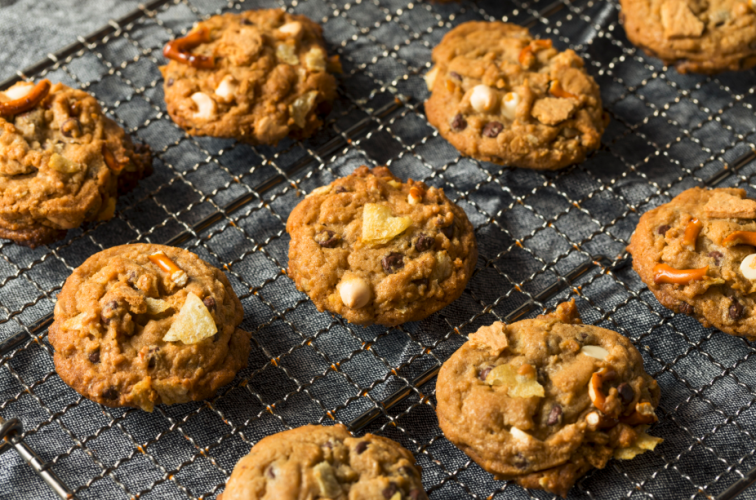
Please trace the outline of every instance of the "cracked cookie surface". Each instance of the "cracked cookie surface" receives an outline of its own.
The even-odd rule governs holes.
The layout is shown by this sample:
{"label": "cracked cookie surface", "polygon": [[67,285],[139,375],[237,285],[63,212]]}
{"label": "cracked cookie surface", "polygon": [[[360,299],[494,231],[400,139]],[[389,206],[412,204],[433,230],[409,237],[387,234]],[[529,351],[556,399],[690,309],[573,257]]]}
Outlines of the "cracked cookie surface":
{"label": "cracked cookie surface", "polygon": [[429,122],[462,154],[484,161],[535,169],[557,169],[583,160],[588,152],[599,147],[601,138],[608,119],[603,112],[599,88],[591,76],[584,71],[582,59],[571,50],[560,52],[553,48],[550,40],[534,40],[526,28],[502,22],[466,22],[451,30],[433,51],[433,67],[426,76],[426,82],[432,93],[424,105]]}
{"label": "cracked cookie surface", "polygon": [[695,317],[706,327],[714,326],[726,333],[756,340],[756,269],[752,266],[756,251],[756,200],[748,199],[744,190],[735,188],[704,189],[694,188],[685,191],[669,202],[645,213],[641,218],[627,248],[633,257],[633,267],[661,304],[672,310]]}
{"label": "cracked cookie surface", "polygon": [[582,324],[574,302],[560,304],[554,313],[509,324],[498,322],[481,328],[444,363],[439,373],[436,389],[438,422],[447,438],[497,479],[510,479],[527,488],[543,489],[564,496],[576,480],[592,468],[603,468],[611,457],[628,459],[655,447],[661,440],[644,433],[648,425],[656,421],[654,411],[660,396],[658,385],[644,370],[641,356],[628,339],[612,331]]}
{"label": "cracked cookie surface", "polygon": [[[78,227],[85,222],[111,219],[114,213],[118,194],[132,189],[139,179],[151,173],[151,156],[148,148],[134,144],[121,128],[104,114],[96,99],[84,91],[73,89],[59,83],[52,85],[46,80],[35,85],[21,81],[0,94],[0,236],[31,248],[63,238],[68,230]],[[27,105],[13,105],[28,99]]]}
{"label": "cracked cookie surface", "polygon": [[160,68],[164,78],[165,101],[171,118],[191,135],[197,135],[232,138],[254,144],[274,144],[287,136],[299,139],[311,136],[322,124],[320,116],[328,113],[336,94],[336,81],[332,73],[342,71],[337,57],[328,58],[320,26],[304,16],[288,14],[278,9],[262,9],[232,14],[228,13],[197,23],[187,36],[169,43],[164,52],[170,62]]}
{"label": "cracked cookie surface", "polygon": [[54,361],[56,370],[63,381],[85,397],[107,406],[133,406],[150,412],[156,404],[175,404],[211,397],[217,389],[231,381],[237,372],[247,364],[250,335],[236,327],[244,319],[242,306],[223,272],[207,264],[194,254],[183,249],[152,244],[130,244],[112,248],[95,254],[78,267],[66,281],[55,306],[54,321],[49,331],[49,339],[55,350]]}
{"label": "cracked cookie surface", "polygon": [[428,500],[422,485],[420,467],[416,466],[414,456],[399,444],[387,438],[370,434],[354,438],[343,424],[330,427],[309,425],[267,436],[258,442],[247,455],[236,464],[222,495],[222,500],[246,500],[252,498],[263,500],[290,500],[324,498],[335,500],[369,500],[378,499],[401,500]]}
{"label": "cracked cookie surface", "polygon": [[295,282],[299,290],[308,294],[320,311],[327,310],[341,315],[351,322],[366,325],[376,323],[389,326],[422,319],[444,307],[460,296],[472,274],[477,260],[477,246],[472,226],[463,210],[449,201],[441,190],[415,181],[402,182],[385,167],[377,167],[371,170],[363,166],[350,175],[315,190],[296,206],[288,218],[286,228],[291,237],[289,248],[289,275]]}
{"label": "cracked cookie surface", "polygon": [[691,72],[710,74],[731,70],[746,70],[756,65],[756,2],[747,0],[621,0],[621,17],[628,39],[651,55],[660,58],[666,65],[674,65],[681,74]]}

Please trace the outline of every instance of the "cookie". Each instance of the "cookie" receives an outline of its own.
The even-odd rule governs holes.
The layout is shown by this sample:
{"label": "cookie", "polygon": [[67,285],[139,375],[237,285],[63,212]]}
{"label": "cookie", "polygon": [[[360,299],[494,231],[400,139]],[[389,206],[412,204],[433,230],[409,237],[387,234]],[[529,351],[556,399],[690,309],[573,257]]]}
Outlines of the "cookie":
{"label": "cookie", "polygon": [[425,104],[425,111],[429,121],[461,154],[497,164],[544,170],[558,169],[583,160],[588,152],[598,147],[609,116],[603,113],[599,88],[591,76],[586,73],[582,59],[571,50],[560,52],[553,48],[551,40],[534,40],[526,28],[502,22],[465,22],[447,33],[432,54],[434,66],[426,76],[426,83],[432,94]]}
{"label": "cookie", "polygon": [[641,356],[628,339],[612,331],[582,324],[574,302],[560,304],[554,313],[509,324],[498,322],[481,328],[441,366],[436,386],[437,412],[440,426],[446,437],[498,480],[513,480],[525,488],[541,489],[565,496],[575,481],[592,468],[604,468],[611,458],[630,459],[654,447],[663,440],[646,434],[647,426],[657,420],[654,410],[660,398],[659,386],[644,370]]}
{"label": "cookie", "polygon": [[300,291],[307,293],[320,312],[326,310],[339,314],[352,323],[367,325],[375,323],[388,326],[420,320],[444,307],[460,296],[472,274],[477,261],[477,247],[473,228],[462,209],[449,201],[442,190],[411,180],[403,183],[385,167],[377,167],[371,170],[363,165],[350,175],[315,190],[297,205],[288,218],[286,229],[290,236],[288,273]]}
{"label": "cookie", "polygon": [[209,398],[222,386],[230,382],[241,368],[246,367],[251,334],[236,328],[243,318],[242,306],[224,273],[186,250],[156,244],[131,244],[110,248],[91,256],[68,278],[58,297],[54,312],[54,321],[49,330],[49,340],[55,350],[54,365],[60,378],[80,394],[98,403],[112,407],[129,406],[151,411],[156,404],[175,404]]}
{"label": "cookie", "polygon": [[113,218],[118,194],[132,189],[139,179],[151,173],[151,156],[148,147],[133,144],[122,128],[104,115],[96,99],[85,92],[70,88],[60,83],[53,85],[46,79],[36,84],[20,82],[0,93],[0,236],[33,248],[63,238],[67,231],[90,221],[105,220]]}
{"label": "cookie", "polygon": [[164,78],[164,92],[168,112],[175,123],[192,135],[232,138],[252,144],[275,144],[286,136],[298,139],[309,137],[323,124],[319,116],[327,114],[336,95],[336,80],[331,73],[342,71],[337,57],[328,58],[320,26],[304,16],[292,15],[276,8],[215,16],[196,24],[186,37],[169,42],[164,49],[164,55],[171,60],[160,68]]}
{"label": "cookie", "polygon": [[271,499],[288,500],[327,498],[333,500],[370,500],[377,499],[400,500],[424,500],[428,498],[422,486],[421,471],[411,452],[392,440],[371,434],[353,438],[343,424],[330,427],[309,425],[267,436],[258,442],[247,455],[236,464],[222,496],[223,500]]}
{"label": "cookie", "polygon": [[622,9],[620,17],[629,40],[650,55],[659,58],[667,65],[674,65],[681,74],[690,72],[709,74],[732,70],[744,70],[756,66],[756,2],[745,0],[620,0]]}
{"label": "cookie", "polygon": [[670,309],[696,318],[706,327],[713,326],[726,333],[756,340],[756,268],[756,200],[748,199],[744,190],[733,188],[706,189],[692,188],[683,192],[669,202],[645,213],[641,218],[627,248],[633,257],[633,267],[661,304]]}

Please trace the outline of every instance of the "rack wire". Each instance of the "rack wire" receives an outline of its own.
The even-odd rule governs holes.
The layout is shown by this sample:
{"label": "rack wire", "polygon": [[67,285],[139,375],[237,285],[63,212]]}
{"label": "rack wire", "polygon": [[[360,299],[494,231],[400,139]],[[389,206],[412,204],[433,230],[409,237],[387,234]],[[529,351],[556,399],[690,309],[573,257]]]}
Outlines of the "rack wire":
{"label": "rack wire", "polygon": [[[444,439],[435,419],[434,377],[441,363],[479,327],[497,320],[514,321],[554,307],[559,302],[574,297],[586,322],[613,329],[630,338],[643,354],[646,369],[661,385],[660,421],[651,432],[666,439],[655,451],[586,475],[570,493],[570,498],[733,498],[755,479],[756,351],[751,343],[699,325],[695,320],[663,309],[631,269],[624,248],[641,213],[696,185],[742,186],[755,195],[756,77],[753,72],[715,76],[680,75],[631,46],[618,22],[618,5],[612,1],[487,0],[442,4],[396,0],[251,0],[236,3],[211,0],[155,0],[0,84],[2,89],[18,80],[46,77],[94,93],[108,114],[155,151],[155,173],[118,202],[116,218],[71,231],[64,241],[34,251],[0,241],[0,469],[10,484],[0,484],[0,496],[24,498],[215,498],[238,460],[263,436],[308,423],[346,422],[354,432],[373,432],[397,440],[415,454],[431,499],[552,497],[495,480]],[[101,407],[77,395],[56,376],[46,335],[56,294],[69,273],[89,256],[109,246],[138,241],[180,245],[225,270],[245,308],[244,328],[253,333],[249,367],[210,401],[156,408],[153,413]],[[480,256],[474,276],[460,300],[423,321],[389,329],[357,327],[316,309],[286,276],[288,238],[284,229],[287,215],[305,193],[363,165],[387,164],[399,177],[411,177],[441,188],[465,210],[476,229]],[[462,157],[427,124],[421,104],[428,95],[421,77],[430,68],[430,51],[452,26],[471,19],[502,20],[529,26],[535,35],[552,38],[559,49],[576,49],[601,87],[605,107],[612,119],[601,148],[583,163],[553,173],[499,167]],[[339,98],[323,130],[307,141],[284,141],[276,147],[254,147],[229,141],[185,136],[166,116],[158,67],[164,42],[186,33],[193,23],[216,13],[277,6],[322,22],[326,39],[344,63]]]}

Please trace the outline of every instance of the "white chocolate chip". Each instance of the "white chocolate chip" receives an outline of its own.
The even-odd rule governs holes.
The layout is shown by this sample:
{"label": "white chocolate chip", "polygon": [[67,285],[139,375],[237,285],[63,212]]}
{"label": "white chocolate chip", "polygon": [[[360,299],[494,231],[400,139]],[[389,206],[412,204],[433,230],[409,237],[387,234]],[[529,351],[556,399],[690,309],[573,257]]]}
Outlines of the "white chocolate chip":
{"label": "white chocolate chip", "polygon": [[211,97],[206,94],[201,92],[198,92],[191,95],[191,100],[197,105],[197,111],[194,113],[193,118],[203,120],[210,120],[216,115],[217,109],[217,104]]}
{"label": "white chocolate chip", "polygon": [[516,110],[520,102],[520,97],[517,93],[513,92],[508,92],[504,97],[502,101],[503,104],[502,109],[502,115],[511,120],[515,120]]}
{"label": "white chocolate chip", "polygon": [[318,95],[318,91],[313,90],[297,98],[289,107],[289,111],[292,118],[297,126],[304,128],[306,124],[306,119],[308,114],[313,107],[316,101]]}
{"label": "white chocolate chip", "polygon": [[426,85],[429,91],[433,90],[432,89],[438,73],[438,67],[434,67],[424,75],[424,79],[426,83]]}
{"label": "white chocolate chip", "polygon": [[322,49],[315,47],[309,51],[305,54],[304,58],[304,62],[305,66],[309,71],[318,72],[322,72],[326,70],[326,64],[325,55]]}
{"label": "white chocolate chip", "polygon": [[533,438],[530,435],[516,427],[512,426],[509,431],[511,435],[515,440],[523,442],[527,442]]}
{"label": "white chocolate chip", "polygon": [[479,112],[490,111],[494,106],[496,98],[496,94],[493,89],[485,85],[478,85],[473,88],[470,100],[471,105],[475,111]]}
{"label": "white chocolate chip", "polygon": [[740,266],[740,270],[743,275],[746,279],[752,280],[756,280],[756,254],[750,254],[743,259]]}
{"label": "white chocolate chip", "polygon": [[360,308],[366,305],[370,299],[371,292],[368,284],[362,279],[357,277],[353,277],[339,283],[339,291],[342,302],[348,307],[353,308]]}
{"label": "white chocolate chip", "polygon": [[8,89],[2,92],[9,100],[14,100],[19,99],[27,95],[34,88],[34,84],[27,82],[19,82],[14,85]]}
{"label": "white chocolate chip", "polygon": [[229,103],[234,100],[236,91],[238,87],[238,83],[234,77],[230,75],[226,75],[221,81],[218,85],[215,90],[215,94],[221,102]]}
{"label": "white chocolate chip", "polygon": [[423,198],[423,193],[421,189],[414,186],[410,188],[408,196],[408,203],[411,205],[416,205],[422,202]]}
{"label": "white chocolate chip", "polygon": [[297,37],[301,34],[302,30],[302,23],[296,21],[290,22],[285,24],[278,28],[278,31],[286,35],[290,36]]}
{"label": "white chocolate chip", "polygon": [[587,345],[589,346],[582,346],[581,353],[600,360],[604,360],[608,356],[609,352],[604,348],[600,346]]}
{"label": "white chocolate chip", "polygon": [[276,56],[278,60],[287,64],[292,65],[299,65],[299,59],[296,53],[296,46],[292,43],[279,43],[276,47]]}

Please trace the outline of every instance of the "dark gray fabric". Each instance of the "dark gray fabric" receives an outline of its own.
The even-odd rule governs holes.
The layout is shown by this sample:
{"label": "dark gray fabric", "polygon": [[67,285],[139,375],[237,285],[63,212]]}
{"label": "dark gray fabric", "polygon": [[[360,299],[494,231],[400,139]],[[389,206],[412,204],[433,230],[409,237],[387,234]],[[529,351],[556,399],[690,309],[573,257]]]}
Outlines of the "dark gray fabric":
{"label": "dark gray fabric", "polygon": [[[575,283],[537,304],[538,311],[574,297],[586,321],[616,330],[633,339],[662,389],[661,420],[651,431],[666,440],[656,451],[587,475],[572,491],[569,498],[708,498],[719,493],[754,465],[756,359],[754,345],[710,329],[660,306],[621,255],[640,213],[701,182],[754,147],[754,71],[711,77],[680,75],[637,50],[624,38],[616,3],[577,0],[553,10],[551,1],[483,0],[442,5],[404,0],[300,0],[285,6],[323,23],[325,37],[344,62],[340,96],[323,130],[304,143],[285,141],[274,147],[252,147],[230,141],[187,137],[166,117],[159,71],[162,45],[204,16],[229,7],[224,1],[196,0],[167,6],[104,43],[95,44],[43,75],[93,92],[117,121],[156,152],[155,174],[118,202],[116,219],[70,231],[65,241],[33,250],[0,243],[0,343],[52,312],[54,298],[69,272],[98,250],[132,241],[167,242],[220,210],[222,218],[180,242],[209,262],[224,267],[246,309],[243,327],[254,333],[249,366],[212,401],[158,408],[153,412],[104,408],[79,397],[54,374],[50,347],[44,335],[0,358],[0,416],[23,420],[26,441],[81,498],[158,498],[215,497],[238,459],[262,436],[307,423],[349,422],[425,370],[443,361],[476,329],[508,315],[578,267],[588,266]],[[476,229],[480,250],[477,271],[461,299],[424,321],[392,329],[355,327],[316,309],[283,272],[287,264],[286,218],[303,194],[363,164],[387,164],[397,174],[444,188],[466,211]],[[473,19],[499,19],[532,24],[535,34],[553,39],[558,48],[574,47],[598,81],[611,122],[600,149],[581,165],[546,173],[500,167],[463,158],[425,122],[422,104],[427,95],[421,75],[429,68],[431,49],[452,26]],[[434,382],[430,382],[364,429],[398,440],[415,453],[431,498],[551,498],[496,481],[443,438],[434,415]],[[0,0],[0,38],[4,44],[2,78],[131,9],[136,2],[41,2]],[[45,484],[11,451],[0,456],[0,498],[53,499]],[[722,183],[752,189],[755,166],[752,161]],[[231,10],[283,5],[271,0],[254,0],[231,6]],[[247,194],[249,202],[231,214],[221,208]],[[284,182],[265,184],[266,179],[285,172]]]}

